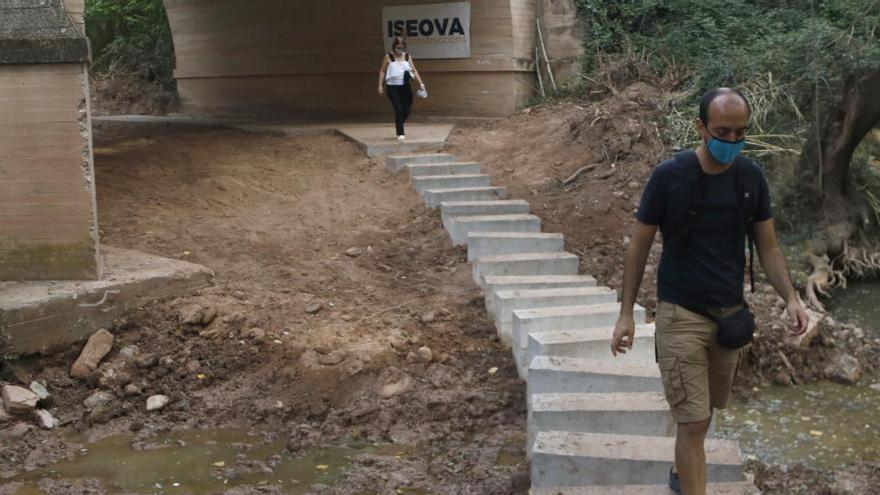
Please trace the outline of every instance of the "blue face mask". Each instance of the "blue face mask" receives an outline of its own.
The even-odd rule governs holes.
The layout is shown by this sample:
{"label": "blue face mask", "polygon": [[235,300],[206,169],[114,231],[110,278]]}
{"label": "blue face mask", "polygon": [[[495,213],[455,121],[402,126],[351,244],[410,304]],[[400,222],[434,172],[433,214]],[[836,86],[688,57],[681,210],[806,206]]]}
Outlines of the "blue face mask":
{"label": "blue face mask", "polygon": [[745,145],[745,138],[734,142],[718,139],[710,134],[710,138],[707,143],[707,147],[714,160],[721,164],[727,164],[732,162],[743,149]]}

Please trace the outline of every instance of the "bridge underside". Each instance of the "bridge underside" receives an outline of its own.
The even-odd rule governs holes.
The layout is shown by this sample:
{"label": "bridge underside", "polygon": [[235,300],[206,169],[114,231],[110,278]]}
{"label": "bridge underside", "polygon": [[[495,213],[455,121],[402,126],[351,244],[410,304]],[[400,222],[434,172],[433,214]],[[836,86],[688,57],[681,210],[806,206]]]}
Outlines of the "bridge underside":
{"label": "bridge underside", "polygon": [[[185,112],[206,115],[255,115],[340,116],[353,117],[389,114],[387,98],[377,95],[378,72],[384,51],[383,6],[433,4],[437,0],[260,0],[245,2],[234,0],[165,0],[176,52],[176,77]],[[415,60],[430,92],[430,99],[418,102],[418,115],[478,116],[485,117],[508,115],[533,94],[535,82],[534,72],[535,22],[539,0],[483,0],[471,2],[470,58]]]}

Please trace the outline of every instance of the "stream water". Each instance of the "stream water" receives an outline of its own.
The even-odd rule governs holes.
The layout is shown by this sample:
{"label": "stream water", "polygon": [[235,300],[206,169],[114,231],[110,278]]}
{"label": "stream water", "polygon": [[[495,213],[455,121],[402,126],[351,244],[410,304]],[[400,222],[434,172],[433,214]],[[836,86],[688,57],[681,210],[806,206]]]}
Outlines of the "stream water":
{"label": "stream water", "polygon": [[[762,389],[756,399],[736,402],[719,414],[718,431],[722,436],[738,440],[743,451],[765,462],[777,464],[801,463],[810,467],[831,468],[859,460],[880,461],[880,390],[875,386],[880,380],[878,376],[863,376],[858,385],[849,386],[828,382],[822,382],[790,388],[772,386]],[[863,328],[869,337],[880,338],[880,282],[853,284],[846,290],[835,293],[831,302],[831,314],[836,320],[851,322]]]}
{"label": "stream water", "polygon": [[[332,484],[357,455],[367,453],[394,456],[407,455],[396,446],[359,444],[314,449],[297,458],[280,455],[284,446],[283,439],[269,444],[242,431],[225,431],[205,432],[199,431],[170,435],[151,443],[151,448],[136,450],[131,447],[132,438],[126,435],[110,437],[90,444],[73,459],[30,472],[10,480],[25,483],[15,495],[43,495],[36,482],[43,478],[52,477],[60,479],[99,479],[110,490],[133,494],[198,494],[217,493],[233,486],[268,484],[281,485],[286,493],[293,495],[304,494],[313,483]],[[277,454],[277,463],[271,471],[262,471],[259,463]],[[426,492],[406,491],[411,495],[422,495]]]}

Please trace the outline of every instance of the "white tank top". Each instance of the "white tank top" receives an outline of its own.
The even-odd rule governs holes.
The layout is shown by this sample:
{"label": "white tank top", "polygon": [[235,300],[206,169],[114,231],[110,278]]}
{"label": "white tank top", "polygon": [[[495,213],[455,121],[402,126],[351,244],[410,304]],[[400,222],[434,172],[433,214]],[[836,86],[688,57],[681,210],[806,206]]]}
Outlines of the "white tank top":
{"label": "white tank top", "polygon": [[412,66],[408,60],[402,61],[393,61],[389,62],[386,72],[385,80],[387,85],[394,86],[400,86],[404,84],[404,73],[412,71]]}

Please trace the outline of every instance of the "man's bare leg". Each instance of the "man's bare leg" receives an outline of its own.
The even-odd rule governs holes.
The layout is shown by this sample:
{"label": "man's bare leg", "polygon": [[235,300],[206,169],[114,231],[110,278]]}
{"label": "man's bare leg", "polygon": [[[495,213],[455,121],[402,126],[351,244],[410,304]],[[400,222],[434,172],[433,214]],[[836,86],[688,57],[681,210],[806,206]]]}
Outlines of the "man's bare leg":
{"label": "man's bare leg", "polygon": [[675,448],[675,468],[678,473],[684,495],[706,495],[706,462],[704,444],[711,418],[699,422],[687,423],[678,423]]}

